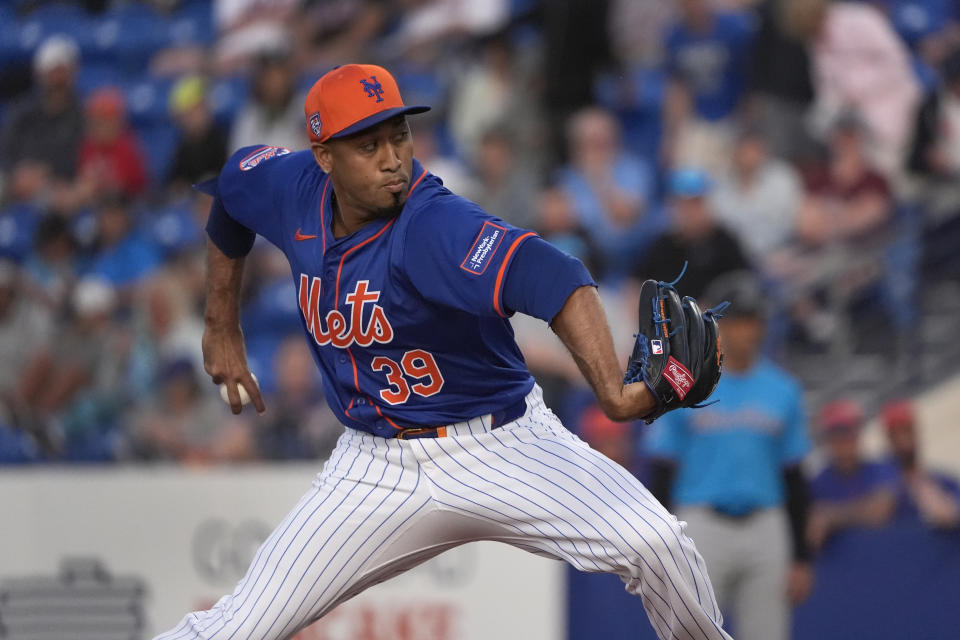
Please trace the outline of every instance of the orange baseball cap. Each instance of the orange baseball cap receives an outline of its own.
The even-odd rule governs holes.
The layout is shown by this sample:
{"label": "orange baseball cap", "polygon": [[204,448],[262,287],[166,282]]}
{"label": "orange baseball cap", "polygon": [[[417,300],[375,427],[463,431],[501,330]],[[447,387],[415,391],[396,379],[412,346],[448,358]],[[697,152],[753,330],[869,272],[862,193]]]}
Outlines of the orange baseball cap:
{"label": "orange baseball cap", "polygon": [[420,113],[430,110],[429,106],[404,106],[396,81],[386,69],[376,65],[350,64],[337,67],[323,75],[311,88],[306,97],[304,109],[309,136],[312,142],[324,142],[332,138],[344,137],[356,133],[397,115]]}

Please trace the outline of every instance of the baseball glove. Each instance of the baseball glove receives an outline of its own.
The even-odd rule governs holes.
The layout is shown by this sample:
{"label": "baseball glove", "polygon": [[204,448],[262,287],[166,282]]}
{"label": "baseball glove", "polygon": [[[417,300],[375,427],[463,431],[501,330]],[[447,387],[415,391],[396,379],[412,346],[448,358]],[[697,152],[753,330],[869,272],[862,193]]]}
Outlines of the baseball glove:
{"label": "baseball glove", "polygon": [[694,299],[688,296],[681,298],[672,284],[648,279],[642,284],[639,300],[639,330],[623,383],[645,382],[657,401],[656,409],[642,418],[649,424],[668,411],[684,407],[700,407],[715,389],[720,379],[723,357],[719,337],[717,320],[728,305],[724,303],[702,312]]}

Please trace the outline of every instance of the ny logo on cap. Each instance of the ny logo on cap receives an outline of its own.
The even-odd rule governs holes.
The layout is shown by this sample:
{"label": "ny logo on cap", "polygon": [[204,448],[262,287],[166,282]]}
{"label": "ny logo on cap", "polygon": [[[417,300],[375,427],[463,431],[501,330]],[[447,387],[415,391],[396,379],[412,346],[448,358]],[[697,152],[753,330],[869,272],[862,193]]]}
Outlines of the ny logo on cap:
{"label": "ny logo on cap", "polygon": [[383,95],[384,90],[381,84],[377,81],[376,76],[372,75],[369,80],[365,79],[361,79],[361,83],[368,97],[376,97],[376,102],[382,102],[383,100],[382,93]]}

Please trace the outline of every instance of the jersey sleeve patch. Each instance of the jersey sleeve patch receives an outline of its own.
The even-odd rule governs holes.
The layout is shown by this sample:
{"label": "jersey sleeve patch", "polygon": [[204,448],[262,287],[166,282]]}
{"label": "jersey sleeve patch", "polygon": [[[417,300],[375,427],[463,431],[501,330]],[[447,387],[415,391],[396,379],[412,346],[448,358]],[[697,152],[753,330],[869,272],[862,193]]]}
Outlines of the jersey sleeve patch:
{"label": "jersey sleeve patch", "polygon": [[506,233],[506,228],[489,221],[485,221],[469,252],[459,267],[472,275],[482,275],[485,271],[499,247]]}
{"label": "jersey sleeve patch", "polygon": [[253,169],[263,162],[275,157],[289,154],[290,150],[284,147],[272,146],[264,146],[253,151],[240,160],[239,167],[241,171],[248,171]]}

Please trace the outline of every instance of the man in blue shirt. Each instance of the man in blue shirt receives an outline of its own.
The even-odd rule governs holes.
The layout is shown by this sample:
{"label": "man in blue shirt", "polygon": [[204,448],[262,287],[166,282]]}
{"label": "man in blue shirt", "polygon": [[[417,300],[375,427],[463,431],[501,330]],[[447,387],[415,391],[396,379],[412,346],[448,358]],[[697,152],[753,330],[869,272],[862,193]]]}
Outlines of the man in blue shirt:
{"label": "man in blue shirt", "polygon": [[672,504],[680,518],[698,538],[722,610],[732,612],[739,640],[785,640],[789,635],[789,598],[795,602],[805,598],[813,582],[803,535],[807,496],[799,462],[811,449],[801,388],[791,376],[760,356],[764,330],[765,303],[763,295],[752,273],[740,271],[721,277],[707,289],[706,301],[731,301],[720,328],[725,355],[724,372],[714,396],[716,403],[699,410],[683,410],[668,414],[654,423],[648,442],[648,453],[653,457],[651,490],[664,504]]}
{"label": "man in blue shirt", "polygon": [[916,428],[916,413],[912,403],[907,400],[891,402],[884,406],[881,414],[892,456],[890,462],[896,473],[897,517],[919,519],[934,528],[953,529],[960,527],[960,486],[955,479],[945,474],[924,469],[919,461]]}
{"label": "man in blue shirt", "polygon": [[747,62],[754,35],[754,26],[748,14],[741,12],[720,13],[711,9],[707,0],[685,0],[680,3],[682,15],[666,37],[668,83],[664,112],[667,148],[675,164],[686,163],[716,167],[731,143],[731,117],[739,105],[746,86]]}
{"label": "man in blue shirt", "polygon": [[811,482],[812,507],[807,530],[807,540],[812,547],[819,548],[832,535],[846,528],[862,526],[879,526],[889,521],[895,506],[894,488],[895,484],[895,470],[887,463],[865,460],[859,452],[859,437],[864,421],[863,410],[853,400],[841,399],[828,404],[821,409],[819,420],[829,460],[828,464]]}

